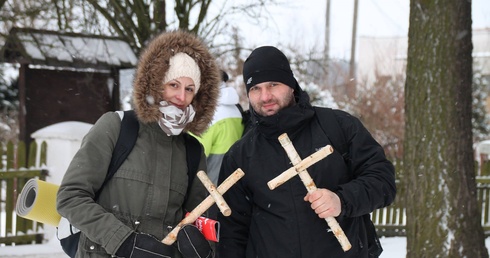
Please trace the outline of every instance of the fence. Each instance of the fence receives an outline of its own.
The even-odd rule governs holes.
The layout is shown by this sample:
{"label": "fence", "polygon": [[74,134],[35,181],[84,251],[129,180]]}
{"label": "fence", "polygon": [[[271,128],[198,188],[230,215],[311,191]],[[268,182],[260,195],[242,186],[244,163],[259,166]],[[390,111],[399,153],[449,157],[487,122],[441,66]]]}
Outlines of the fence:
{"label": "fence", "polygon": [[[16,216],[14,211],[16,202],[17,194],[20,193],[25,184],[29,179],[37,177],[45,181],[47,170],[36,168],[36,164],[46,164],[46,151],[47,147],[45,142],[41,143],[40,155],[37,155],[37,144],[33,141],[30,145],[28,150],[23,142],[19,142],[16,146],[11,141],[5,145],[0,142],[0,157],[6,157],[0,163],[0,244],[4,244],[9,245],[13,243],[17,245],[22,244],[41,243],[44,237],[42,232],[43,224]],[[40,157],[39,163],[36,162],[36,157]]]}
{"label": "fence", "polygon": [[[406,236],[406,232],[405,228],[406,224],[406,210],[400,202],[395,201],[391,206],[376,210],[371,214],[371,218],[377,229],[378,235],[387,237],[394,236]],[[486,236],[490,236],[490,177],[477,177],[476,181],[477,183],[477,197],[481,213],[481,222]]]}
{"label": "fence", "polygon": [[[36,243],[41,243],[43,239],[43,224],[16,216],[14,212],[17,194],[20,193],[25,184],[29,179],[37,177],[44,181],[47,175],[47,170],[36,168],[36,164],[46,164],[46,154],[47,146],[45,142],[42,143],[40,148],[40,155],[37,155],[38,148],[36,142],[32,142],[27,152],[26,148],[23,142],[19,142],[16,149],[11,141],[5,146],[0,142],[0,157],[6,157],[5,160],[1,160],[0,165],[0,244],[4,244],[9,245],[13,243],[17,245]],[[405,209],[402,201],[397,201],[388,207],[376,210],[370,215],[380,236],[405,236],[406,216]],[[481,215],[482,223],[486,236],[490,236],[490,177],[485,176],[483,177],[477,177],[477,196],[481,210]],[[40,157],[40,161],[36,162],[36,157]],[[397,196],[404,195],[400,191]],[[27,161],[26,153],[29,153]]]}

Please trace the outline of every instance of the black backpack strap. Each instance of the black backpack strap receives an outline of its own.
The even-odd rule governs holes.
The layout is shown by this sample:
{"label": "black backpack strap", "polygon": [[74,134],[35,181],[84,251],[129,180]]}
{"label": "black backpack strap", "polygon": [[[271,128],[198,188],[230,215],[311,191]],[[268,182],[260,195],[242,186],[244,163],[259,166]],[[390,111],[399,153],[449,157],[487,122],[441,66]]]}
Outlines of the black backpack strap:
{"label": "black backpack strap", "polygon": [[243,107],[238,103],[237,102],[236,106],[240,112],[242,117],[242,124],[244,125],[244,129],[242,135],[242,136],[246,134],[251,128],[252,126],[252,122],[251,118],[250,109],[246,110],[243,110]]}
{"label": "black backpack strap", "polygon": [[120,132],[116,143],[113,152],[109,167],[104,182],[101,187],[97,192],[94,199],[97,199],[102,189],[113,176],[125,160],[132,150],[135,144],[138,137],[139,127],[139,123],[136,117],[134,110],[124,111],[124,115],[121,123]]}
{"label": "black backpack strap", "polygon": [[240,103],[238,103],[234,105],[236,105],[236,106],[239,110],[242,115],[244,111],[243,108]]}
{"label": "black backpack strap", "polygon": [[186,158],[188,170],[188,187],[187,191],[188,193],[192,185],[194,179],[198,171],[197,171],[199,166],[202,149],[202,147],[199,141],[194,137],[186,133],[183,134],[186,148]]}
{"label": "black backpack strap", "polygon": [[340,152],[345,161],[348,161],[349,157],[348,148],[348,142],[342,129],[332,109],[330,108],[319,107],[315,107],[316,117],[319,122],[320,126],[324,132],[327,136],[333,146],[334,149]]}

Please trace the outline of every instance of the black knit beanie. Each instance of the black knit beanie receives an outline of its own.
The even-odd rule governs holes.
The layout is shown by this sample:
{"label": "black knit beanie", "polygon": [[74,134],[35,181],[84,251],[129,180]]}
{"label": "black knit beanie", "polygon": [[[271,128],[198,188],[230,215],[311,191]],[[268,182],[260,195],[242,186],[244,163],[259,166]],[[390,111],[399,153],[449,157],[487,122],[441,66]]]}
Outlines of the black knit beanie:
{"label": "black knit beanie", "polygon": [[274,81],[283,83],[296,90],[300,89],[294,76],[287,58],[281,51],[274,47],[270,46],[264,46],[254,49],[246,60],[243,69],[243,79],[248,93],[251,87],[262,82]]}

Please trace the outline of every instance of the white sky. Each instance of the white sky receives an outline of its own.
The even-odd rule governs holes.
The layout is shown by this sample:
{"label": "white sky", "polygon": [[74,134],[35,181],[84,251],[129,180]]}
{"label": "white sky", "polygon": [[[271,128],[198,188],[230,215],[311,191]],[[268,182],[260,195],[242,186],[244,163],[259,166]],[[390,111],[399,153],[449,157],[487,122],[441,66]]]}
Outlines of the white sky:
{"label": "white sky", "polygon": [[[320,52],[324,47],[324,39],[326,4],[326,0],[308,0],[304,1],[288,0],[277,0],[282,2],[281,6],[268,8],[272,19],[266,24],[255,25],[250,19],[239,15],[233,16],[231,23],[239,28],[246,47],[253,48],[262,45],[293,45],[304,50],[315,48]],[[409,20],[409,0],[359,0],[357,36],[391,37],[396,36],[406,36],[408,32]],[[350,59],[351,42],[354,0],[330,0],[331,5],[330,12],[330,58]],[[490,7],[489,0],[472,0],[473,28],[490,28]],[[225,1],[227,6],[232,5],[238,2],[249,2],[250,0],[218,0],[214,2]],[[167,7],[169,17],[174,16],[172,3],[170,1]],[[218,8],[219,3],[210,8]]]}
{"label": "white sky", "polygon": [[[319,50],[323,50],[326,9],[326,0],[315,0],[301,1],[283,0],[284,4],[279,7],[269,8],[271,15],[275,21],[260,26],[250,25],[250,21],[237,17],[232,22],[241,29],[246,45],[253,48],[260,45],[276,45],[280,42],[284,44],[291,44],[306,49],[310,49],[316,46]],[[358,37],[367,36],[383,37],[406,36],[408,32],[409,18],[409,0],[359,0],[358,13],[358,24],[357,33]],[[350,59],[351,42],[354,0],[330,0],[330,56],[334,58]],[[472,0],[473,28],[479,28],[490,27],[490,5],[489,0]]]}

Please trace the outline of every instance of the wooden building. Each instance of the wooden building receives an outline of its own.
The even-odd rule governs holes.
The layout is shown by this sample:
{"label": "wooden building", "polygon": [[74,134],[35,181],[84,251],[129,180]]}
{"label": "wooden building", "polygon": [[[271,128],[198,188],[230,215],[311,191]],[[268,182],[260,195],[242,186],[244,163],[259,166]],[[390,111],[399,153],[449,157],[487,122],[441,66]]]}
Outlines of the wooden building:
{"label": "wooden building", "polygon": [[0,51],[0,59],[4,62],[15,63],[19,65],[19,126],[20,130],[19,139],[27,143],[31,141],[30,135],[37,130],[52,124],[67,121],[78,121],[90,123],[94,123],[103,113],[120,109],[119,82],[119,70],[136,67],[137,58],[130,46],[122,40],[117,38],[94,35],[79,34],[21,28],[14,28],[10,30],[5,44]]}

